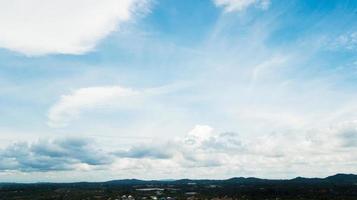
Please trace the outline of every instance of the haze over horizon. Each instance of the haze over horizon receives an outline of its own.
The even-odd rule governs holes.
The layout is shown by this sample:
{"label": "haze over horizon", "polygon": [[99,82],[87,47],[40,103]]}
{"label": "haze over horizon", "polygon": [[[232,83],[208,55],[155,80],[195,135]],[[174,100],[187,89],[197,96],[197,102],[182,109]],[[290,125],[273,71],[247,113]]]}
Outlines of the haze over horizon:
{"label": "haze over horizon", "polygon": [[102,181],[132,178],[151,180],[166,179],[224,179],[234,177],[254,177],[274,179],[287,179],[297,177],[324,177],[340,173],[357,174],[357,77],[357,1],[347,0],[286,1],[276,0],[53,0],[46,1],[34,0],[0,0],[0,182],[57,182]]}

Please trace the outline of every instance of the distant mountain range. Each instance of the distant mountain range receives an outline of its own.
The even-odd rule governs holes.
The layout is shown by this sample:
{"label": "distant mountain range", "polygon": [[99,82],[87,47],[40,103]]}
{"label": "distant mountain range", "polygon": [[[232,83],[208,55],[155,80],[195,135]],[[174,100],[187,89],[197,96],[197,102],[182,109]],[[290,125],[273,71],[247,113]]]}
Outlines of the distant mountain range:
{"label": "distant mountain range", "polygon": [[246,177],[238,177],[222,180],[200,179],[190,179],[168,180],[147,180],[131,179],[115,180],[104,182],[102,184],[111,184],[124,185],[128,184],[131,185],[154,184],[164,183],[177,184],[222,184],[226,183],[247,184],[272,183],[286,182],[287,183],[322,183],[345,184],[357,184],[357,175],[353,174],[336,174],[336,175],[325,177],[327,178],[309,178],[299,177],[292,179],[264,179],[252,177],[244,178]]}
{"label": "distant mountain range", "polygon": [[[291,179],[264,179],[252,177],[244,178],[246,177],[238,177],[222,180],[200,179],[180,179],[176,180],[172,179],[162,180],[148,180],[130,179],[114,180],[103,182],[86,182],[64,183],[31,183],[34,184],[47,184],[75,186],[78,185],[115,185],[142,185],[159,184],[182,185],[196,184],[205,185],[209,185],[242,184],[303,184],[352,184],[357,185],[357,175],[353,174],[336,174],[336,175],[325,177],[327,178],[310,178],[298,177]],[[0,183],[0,185],[15,184],[22,184],[20,183]]]}

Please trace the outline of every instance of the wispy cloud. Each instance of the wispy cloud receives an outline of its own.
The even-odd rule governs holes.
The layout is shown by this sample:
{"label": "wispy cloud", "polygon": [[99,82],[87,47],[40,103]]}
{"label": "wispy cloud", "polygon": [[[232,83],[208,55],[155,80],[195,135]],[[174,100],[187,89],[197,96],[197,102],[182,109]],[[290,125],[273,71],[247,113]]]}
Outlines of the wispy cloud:
{"label": "wispy cloud", "polygon": [[266,9],[268,8],[270,4],[270,0],[214,0],[214,2],[217,6],[222,7],[224,8],[225,12],[241,11],[253,5],[254,5],[262,9]]}
{"label": "wispy cloud", "polygon": [[352,32],[348,33],[345,33],[340,35],[336,38],[326,41],[327,44],[325,45],[331,50],[348,50],[352,51],[357,49],[357,32]]}
{"label": "wispy cloud", "polygon": [[80,118],[82,113],[101,110],[110,113],[116,113],[122,111],[135,110],[153,112],[164,112],[165,102],[163,102],[161,98],[166,95],[166,96],[182,89],[188,86],[188,83],[176,83],[155,87],[135,89],[117,85],[113,85],[90,87],[85,87],[74,90],[68,94],[60,96],[59,100],[51,106],[48,112],[48,124],[50,127],[57,128],[65,127],[75,120]]}
{"label": "wispy cloud", "polygon": [[131,89],[118,86],[104,86],[102,87],[95,87],[81,88],[72,92],[71,94],[61,96],[60,100],[53,106],[51,108],[48,115],[49,120],[48,124],[53,127],[59,127],[66,126],[68,122],[69,122],[79,117],[82,111],[95,108],[102,107],[111,106],[115,105],[120,104],[121,100],[138,94],[140,93]]}

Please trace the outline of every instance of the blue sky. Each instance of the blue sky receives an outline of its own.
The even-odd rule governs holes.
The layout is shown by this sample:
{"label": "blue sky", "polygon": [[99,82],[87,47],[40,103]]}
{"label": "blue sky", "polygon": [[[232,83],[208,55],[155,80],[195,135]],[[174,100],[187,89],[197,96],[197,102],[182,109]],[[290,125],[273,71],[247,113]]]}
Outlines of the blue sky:
{"label": "blue sky", "polygon": [[0,181],[15,181],[19,182],[101,180],[125,178],[159,179],[172,178],[226,178],[236,176],[254,176],[270,178],[288,178],[296,176],[326,176],[337,172],[356,173],[357,158],[354,153],[357,149],[357,86],[357,2],[340,0],[289,1],[267,0],[104,0],[99,2],[94,0],[54,0],[44,3],[39,0],[20,1],[0,1]]}

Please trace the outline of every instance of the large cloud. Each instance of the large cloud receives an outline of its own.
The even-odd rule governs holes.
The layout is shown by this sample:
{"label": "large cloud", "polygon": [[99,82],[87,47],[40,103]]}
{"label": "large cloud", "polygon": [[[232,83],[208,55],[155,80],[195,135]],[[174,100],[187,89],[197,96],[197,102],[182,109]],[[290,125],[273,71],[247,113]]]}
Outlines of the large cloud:
{"label": "large cloud", "polygon": [[127,150],[116,151],[115,155],[120,158],[129,158],[138,161],[145,159],[150,159],[155,161],[160,160],[171,160],[182,168],[205,167],[213,167],[222,165],[229,154],[243,152],[243,146],[237,134],[231,133],[216,133],[213,128],[207,125],[197,125],[183,137],[178,137],[171,140],[170,141],[152,142],[136,145]]}
{"label": "large cloud", "polygon": [[[229,171],[236,175],[238,174],[249,173],[248,175],[259,175],[278,174],[279,178],[283,173],[289,173],[290,176],[297,175],[326,175],[343,171],[352,172],[350,166],[357,163],[357,158],[354,153],[357,148],[357,122],[350,121],[332,126],[328,128],[314,129],[305,129],[293,130],[262,134],[255,137],[241,137],[237,134],[228,132],[224,133],[217,133],[212,127],[205,125],[197,125],[183,137],[173,139],[169,142],[160,143],[156,142],[152,142],[148,144],[138,145],[128,150],[117,154],[120,157],[130,158],[134,166],[144,160],[150,163],[149,166],[156,166],[157,159],[172,161],[166,165],[176,167],[181,170],[190,169],[201,169],[203,175],[205,170],[209,171],[215,169]],[[323,173],[318,171],[323,164],[327,170]],[[161,160],[160,165],[165,164]]]}
{"label": "large cloud", "polygon": [[116,29],[122,23],[132,19],[136,12],[140,9],[145,8],[146,0],[77,0],[73,1],[69,0],[51,0],[47,1],[35,0],[0,0],[0,47],[30,55],[36,55],[52,53],[73,54],[80,54],[92,50],[99,40],[103,38]]}

